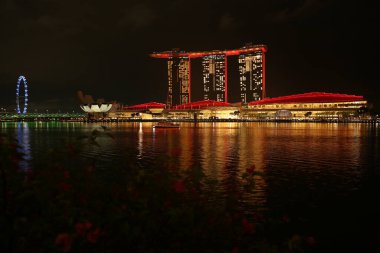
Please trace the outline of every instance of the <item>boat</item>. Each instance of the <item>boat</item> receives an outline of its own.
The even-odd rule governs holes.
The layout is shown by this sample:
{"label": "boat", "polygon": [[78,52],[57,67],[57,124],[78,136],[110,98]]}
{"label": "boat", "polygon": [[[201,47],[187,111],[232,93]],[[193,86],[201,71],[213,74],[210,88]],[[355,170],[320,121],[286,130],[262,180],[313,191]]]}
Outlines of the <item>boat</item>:
{"label": "boat", "polygon": [[179,128],[180,126],[180,125],[176,123],[163,121],[164,122],[158,122],[157,124],[153,125],[153,128]]}

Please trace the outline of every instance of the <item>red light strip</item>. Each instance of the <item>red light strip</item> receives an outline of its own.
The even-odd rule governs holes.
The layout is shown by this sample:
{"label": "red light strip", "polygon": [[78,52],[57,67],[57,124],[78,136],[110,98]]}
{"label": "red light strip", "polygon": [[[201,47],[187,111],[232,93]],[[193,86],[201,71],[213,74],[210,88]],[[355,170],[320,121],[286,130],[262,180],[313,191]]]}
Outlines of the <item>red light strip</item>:
{"label": "red light strip", "polygon": [[161,103],[153,102],[149,102],[151,103],[147,103],[135,105],[126,107],[126,109],[135,109],[133,110],[140,109],[157,108],[163,108],[167,105]]}
{"label": "red light strip", "polygon": [[228,100],[228,69],[227,56],[225,56],[225,64],[224,68],[225,74],[225,101],[227,104]]}
{"label": "red light strip", "polygon": [[191,60],[189,57],[188,64],[188,73],[189,71],[188,76],[188,103],[191,103]]}
{"label": "red light strip", "polygon": [[262,81],[262,98],[263,100],[266,96],[266,64],[265,57],[265,53],[263,50],[262,55],[262,76],[263,74]]}
{"label": "red light strip", "polygon": [[309,93],[299,94],[294,95],[284,96],[274,98],[270,98],[249,103],[251,105],[267,104],[276,103],[322,103],[345,102],[349,102],[360,101],[365,100],[363,96],[350,95],[344,94],[325,93],[321,92],[313,92]]}
{"label": "red light strip", "polygon": [[189,52],[164,52],[154,53],[150,54],[151,57],[156,58],[164,58],[183,57],[200,58],[206,56],[215,55],[219,55],[234,56],[246,53],[261,51],[266,54],[267,50],[267,49],[265,45],[260,45],[256,47],[238,49],[230,50],[219,50],[211,51]]}

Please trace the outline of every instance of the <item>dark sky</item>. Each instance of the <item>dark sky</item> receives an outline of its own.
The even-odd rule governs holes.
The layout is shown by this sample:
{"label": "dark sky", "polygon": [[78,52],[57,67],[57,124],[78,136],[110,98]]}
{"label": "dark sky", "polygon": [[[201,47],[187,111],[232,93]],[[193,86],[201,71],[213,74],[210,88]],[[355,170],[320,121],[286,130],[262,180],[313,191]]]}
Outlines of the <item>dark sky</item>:
{"label": "dark sky", "polygon": [[[165,102],[167,78],[165,60],[148,58],[150,52],[178,48],[189,51],[238,48],[249,42],[267,44],[267,94],[271,97],[313,91],[334,92],[363,95],[380,109],[379,88],[379,40],[376,35],[380,26],[378,10],[364,1],[349,3],[353,1],[311,0],[286,1],[282,0],[241,0],[237,1],[197,0],[142,0],[138,1],[118,0],[0,0],[0,106],[13,107],[17,77],[21,74],[26,76],[30,85],[30,101],[37,108],[58,108],[57,104],[64,110],[78,108],[75,99],[76,90],[82,90],[96,98],[119,101],[125,104],[132,104],[151,101]],[[229,58],[229,87],[230,101],[238,101],[237,58]],[[194,61],[193,99],[201,98],[200,62]]]}

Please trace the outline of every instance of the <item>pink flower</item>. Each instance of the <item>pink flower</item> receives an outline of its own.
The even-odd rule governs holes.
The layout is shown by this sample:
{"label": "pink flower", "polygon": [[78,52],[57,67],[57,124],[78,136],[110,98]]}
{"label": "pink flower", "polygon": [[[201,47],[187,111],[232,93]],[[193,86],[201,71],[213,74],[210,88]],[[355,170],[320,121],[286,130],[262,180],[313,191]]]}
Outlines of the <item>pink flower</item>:
{"label": "pink flower", "polygon": [[231,251],[231,253],[239,253],[240,252],[238,247],[234,247]]}
{"label": "pink flower", "polygon": [[196,191],[195,187],[191,187],[190,190],[190,191],[192,194],[196,194],[197,193],[197,189]]}
{"label": "pink flower", "polygon": [[101,230],[99,228],[95,228],[97,229],[91,231],[87,234],[87,238],[88,242],[92,243],[96,243],[101,234]]}
{"label": "pink flower", "polygon": [[285,223],[289,223],[290,221],[290,219],[288,215],[284,215],[282,218],[282,219]]}
{"label": "pink flower", "polygon": [[246,170],[247,173],[252,174],[254,173],[256,169],[255,165],[253,165],[248,168]]}
{"label": "pink flower", "polygon": [[70,251],[72,242],[72,239],[70,235],[66,233],[61,233],[59,234],[58,234],[55,240],[55,244],[59,247],[62,248],[63,252],[67,252]]}
{"label": "pink flower", "polygon": [[254,225],[251,223],[245,218],[243,218],[242,222],[243,228],[245,233],[250,234],[254,232],[255,230]]}
{"label": "pink flower", "polygon": [[75,226],[75,230],[77,234],[81,236],[85,236],[86,232],[90,229],[91,229],[92,225],[92,223],[91,223],[87,221],[87,222],[80,223],[76,223]]}
{"label": "pink flower", "polygon": [[186,188],[184,182],[181,180],[179,180],[174,183],[174,188],[175,192],[180,193],[182,193],[186,191]]}
{"label": "pink flower", "polygon": [[65,179],[69,179],[70,177],[70,172],[68,171],[64,171],[64,177]]}
{"label": "pink flower", "polygon": [[67,191],[71,189],[73,187],[69,184],[65,183],[63,183],[59,184],[59,186],[60,190],[65,191]]}

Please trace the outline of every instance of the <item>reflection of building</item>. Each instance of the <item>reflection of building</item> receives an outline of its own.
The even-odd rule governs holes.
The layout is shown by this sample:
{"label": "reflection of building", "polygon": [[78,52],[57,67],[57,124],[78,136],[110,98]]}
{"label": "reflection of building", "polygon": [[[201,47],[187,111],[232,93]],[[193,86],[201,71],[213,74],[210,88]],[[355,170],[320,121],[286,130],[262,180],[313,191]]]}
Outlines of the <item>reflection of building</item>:
{"label": "reflection of building", "polygon": [[267,191],[266,172],[265,168],[266,160],[264,156],[265,152],[265,147],[268,146],[266,141],[267,137],[266,135],[268,131],[273,131],[269,128],[265,127],[254,127],[240,128],[238,124],[235,128],[240,129],[238,136],[238,140],[235,146],[238,150],[236,157],[238,158],[239,163],[236,167],[240,168],[240,172],[242,173],[246,172],[249,168],[253,169],[258,173],[253,176],[254,183],[254,187],[252,192],[245,194],[245,201],[248,206],[250,205],[255,207],[255,212],[262,210],[262,207],[266,207],[267,197]]}
{"label": "reflection of building", "polygon": [[193,159],[194,155],[193,152],[199,147],[195,148],[194,145],[194,137],[193,133],[194,129],[192,128],[182,128],[181,131],[181,138],[178,140],[174,140],[174,144],[180,142],[178,150],[179,156],[178,154],[179,159],[178,163],[183,170],[191,169],[193,165],[194,160]]}
{"label": "reflection of building", "polygon": [[253,53],[243,54],[239,55],[239,63],[240,85],[240,94],[241,102],[245,103],[253,101],[261,100],[265,97],[264,76],[265,61],[264,59],[265,55],[262,51],[252,52]]}
{"label": "reflection of building", "polygon": [[204,100],[208,100],[225,101],[226,79],[226,59],[227,59],[225,55],[212,55],[208,56],[204,56],[202,61],[203,71],[204,96]]}
{"label": "reflection of building", "polygon": [[227,130],[212,127],[208,127],[202,128],[202,131],[199,131],[199,139],[200,141],[198,145],[199,149],[200,163],[206,176],[212,179],[223,180],[224,171],[222,170],[226,167],[225,160],[227,156],[228,149],[226,143],[229,139],[223,133]]}

